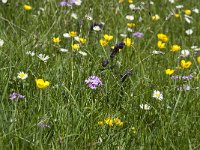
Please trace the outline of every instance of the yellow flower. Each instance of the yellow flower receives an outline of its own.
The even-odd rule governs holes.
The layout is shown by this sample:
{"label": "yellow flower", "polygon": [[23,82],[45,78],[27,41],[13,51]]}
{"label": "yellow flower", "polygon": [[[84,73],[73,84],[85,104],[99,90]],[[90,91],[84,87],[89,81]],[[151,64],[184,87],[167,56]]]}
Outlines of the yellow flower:
{"label": "yellow flower", "polygon": [[171,47],[171,51],[176,52],[180,50],[182,48],[180,46],[175,44],[176,45],[172,45]]}
{"label": "yellow flower", "polygon": [[154,21],[158,21],[160,18],[160,16],[156,14],[155,16],[152,16],[152,20]]}
{"label": "yellow flower", "polygon": [[165,69],[165,73],[168,75],[172,75],[174,72],[175,71],[171,69],[167,69],[166,71]]}
{"label": "yellow flower", "polygon": [[123,126],[123,122],[118,118],[114,118],[114,122],[116,126]]}
{"label": "yellow flower", "polygon": [[130,28],[134,28],[135,26],[135,24],[133,23],[127,23],[127,26]]}
{"label": "yellow flower", "polygon": [[27,11],[32,10],[32,7],[29,5],[24,5],[24,9]]}
{"label": "yellow flower", "polygon": [[184,10],[184,13],[187,15],[191,15],[192,11],[190,10]]}
{"label": "yellow flower", "polygon": [[108,43],[108,41],[103,39],[101,39],[100,42],[101,46],[106,46]]}
{"label": "yellow flower", "polygon": [[181,67],[186,69],[190,67],[192,64],[192,62],[191,61],[187,61],[187,63],[185,60],[181,60],[181,64],[180,62]]}
{"label": "yellow flower", "polygon": [[79,44],[73,44],[71,45],[72,49],[77,50],[80,48]]}
{"label": "yellow flower", "polygon": [[111,35],[105,34],[104,37],[105,40],[109,41],[113,39],[113,36]]}
{"label": "yellow flower", "polygon": [[70,37],[74,37],[77,36],[77,32],[73,31],[72,31],[70,32],[69,33]]}
{"label": "yellow flower", "polygon": [[55,38],[54,36],[53,41],[55,43],[59,43],[61,41],[59,37]]}
{"label": "yellow flower", "polygon": [[105,119],[105,123],[110,126],[113,126],[113,120],[112,119],[108,117],[108,118]]}
{"label": "yellow flower", "polygon": [[158,41],[157,43],[157,47],[160,49],[166,48],[165,47],[166,44],[161,41]]}
{"label": "yellow flower", "polygon": [[200,63],[200,56],[197,57],[197,62]]}
{"label": "yellow flower", "polygon": [[127,47],[130,47],[132,43],[132,40],[129,38],[125,38],[123,41]]}
{"label": "yellow flower", "polygon": [[35,80],[37,88],[44,89],[42,88],[47,88],[48,87],[50,83],[47,81],[42,80],[44,79],[37,79]]}
{"label": "yellow flower", "polygon": [[128,0],[128,3],[131,3],[129,4],[133,3],[133,0]]}
{"label": "yellow flower", "polygon": [[157,35],[158,39],[162,41],[163,42],[167,42],[169,40],[167,36],[167,35],[160,33],[158,34]]}
{"label": "yellow flower", "polygon": [[79,41],[83,44],[87,43],[86,42],[86,39],[84,38],[79,38]]}
{"label": "yellow flower", "polygon": [[104,124],[104,122],[102,121],[98,121],[98,125],[103,126]]}
{"label": "yellow flower", "polygon": [[178,18],[180,17],[180,14],[174,14],[175,17]]}

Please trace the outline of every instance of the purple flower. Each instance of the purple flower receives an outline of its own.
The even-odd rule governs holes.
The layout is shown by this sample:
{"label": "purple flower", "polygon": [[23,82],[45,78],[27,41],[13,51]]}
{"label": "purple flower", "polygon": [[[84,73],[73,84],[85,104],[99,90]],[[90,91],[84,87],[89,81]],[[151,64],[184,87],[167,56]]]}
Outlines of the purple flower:
{"label": "purple flower", "polygon": [[9,95],[9,99],[11,100],[24,99],[26,97],[18,93],[14,92],[12,93]]}
{"label": "purple flower", "polygon": [[191,74],[187,76],[182,76],[182,80],[183,79],[189,80],[193,78],[193,75]]}
{"label": "purple flower", "polygon": [[133,37],[138,38],[142,38],[143,37],[143,33],[139,32],[136,32],[132,34]]}
{"label": "purple flower", "polygon": [[103,85],[101,79],[99,77],[95,76],[90,76],[89,78],[85,80],[85,82],[91,89],[95,89],[99,86],[102,86]]}
{"label": "purple flower", "polygon": [[69,4],[65,1],[61,1],[60,3],[60,7],[61,5],[63,7],[68,5]]}
{"label": "purple flower", "polygon": [[175,79],[176,81],[176,79],[189,80],[193,78],[193,75],[191,74],[187,76],[181,76],[175,75],[171,76],[171,79]]}

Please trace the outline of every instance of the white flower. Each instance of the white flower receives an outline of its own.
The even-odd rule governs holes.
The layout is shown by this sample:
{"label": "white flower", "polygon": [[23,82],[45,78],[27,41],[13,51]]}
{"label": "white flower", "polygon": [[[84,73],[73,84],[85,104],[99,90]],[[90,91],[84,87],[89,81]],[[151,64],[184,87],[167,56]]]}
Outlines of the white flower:
{"label": "white flower", "polygon": [[127,34],[120,34],[120,36],[125,38],[126,36],[127,38]]}
{"label": "white flower", "polygon": [[176,8],[179,9],[185,7],[182,5],[177,5]]}
{"label": "white flower", "polygon": [[35,54],[35,52],[29,51],[27,51],[26,54],[32,56],[36,55]]}
{"label": "white flower", "polygon": [[60,52],[68,52],[68,49],[60,48]]}
{"label": "white flower", "polygon": [[181,50],[181,55],[182,57],[186,57],[190,55],[190,51],[188,50]]}
{"label": "white flower", "polygon": [[161,101],[163,100],[163,95],[160,91],[156,90],[154,90],[153,94],[153,98],[155,98]]}
{"label": "white flower", "polygon": [[88,20],[93,20],[92,16],[90,15],[85,15],[85,18]]}
{"label": "white flower", "polygon": [[2,3],[7,3],[7,0],[2,0]]}
{"label": "white flower", "polygon": [[131,10],[134,10],[136,6],[134,4],[130,4],[129,7]]}
{"label": "white flower", "polygon": [[185,17],[186,22],[190,24],[191,22],[192,17],[187,15],[184,15]]}
{"label": "white flower", "polygon": [[134,16],[132,15],[127,15],[126,18],[128,20],[132,20],[130,21],[134,20]]}
{"label": "white flower", "polygon": [[22,80],[25,80],[28,76],[29,75],[23,72],[19,72],[17,77]]}
{"label": "white flower", "polygon": [[128,27],[127,31],[132,32],[133,32],[133,29],[129,28]]}
{"label": "white flower", "polygon": [[174,0],[169,0],[170,3],[174,3]]}
{"label": "white flower", "polygon": [[79,42],[80,42],[80,40],[79,36],[75,36],[74,39]]}
{"label": "white flower", "polygon": [[146,110],[150,110],[151,106],[147,104],[142,104],[141,103],[140,108]]}
{"label": "white flower", "polygon": [[191,50],[192,49],[195,51],[200,51],[200,48],[197,46],[191,46]]}
{"label": "white flower", "polygon": [[82,2],[81,0],[77,0],[75,1],[75,5],[76,5],[80,6]]}
{"label": "white flower", "polygon": [[199,9],[195,8],[193,9],[192,10],[192,11],[198,14],[199,13]]}
{"label": "white flower", "polygon": [[84,56],[87,56],[87,53],[82,51],[78,51],[79,53],[80,54]]}
{"label": "white flower", "polygon": [[0,47],[2,47],[4,43],[4,42],[1,38],[0,40]]}
{"label": "white flower", "polygon": [[64,32],[63,37],[68,38],[72,37],[68,34],[70,33],[65,33]]}
{"label": "white flower", "polygon": [[100,31],[102,29],[98,26],[94,26],[93,29],[95,31]]}
{"label": "white flower", "polygon": [[151,52],[153,53],[152,54],[156,55],[161,54],[165,54],[165,53],[161,51],[157,51],[155,50]]}
{"label": "white flower", "polygon": [[77,14],[73,13],[71,15],[72,18],[77,19],[78,19],[78,18]]}
{"label": "white flower", "polygon": [[193,30],[191,29],[189,29],[184,32],[188,35],[191,35],[193,32]]}
{"label": "white flower", "polygon": [[47,61],[50,57],[47,55],[43,54],[39,54],[38,57],[39,59],[46,63]]}
{"label": "white flower", "polygon": [[149,2],[151,3],[149,4],[154,5],[154,2],[152,1]]}

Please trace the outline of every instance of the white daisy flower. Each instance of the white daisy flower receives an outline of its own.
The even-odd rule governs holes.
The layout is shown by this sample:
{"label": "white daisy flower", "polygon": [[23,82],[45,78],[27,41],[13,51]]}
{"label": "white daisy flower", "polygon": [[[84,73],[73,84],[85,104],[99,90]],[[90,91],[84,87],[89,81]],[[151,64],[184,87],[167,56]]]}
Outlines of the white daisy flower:
{"label": "white daisy flower", "polygon": [[8,0],[2,0],[2,3],[7,3]]}
{"label": "white daisy flower", "polygon": [[195,8],[193,9],[192,10],[192,11],[198,14],[199,13],[199,9]]}
{"label": "white daisy flower", "polygon": [[193,30],[191,29],[189,29],[184,32],[188,35],[191,35],[193,32]]}
{"label": "white daisy flower", "polygon": [[181,5],[177,5],[176,8],[179,9],[183,8],[185,6]]}
{"label": "white daisy flower", "polygon": [[151,106],[147,104],[142,104],[141,103],[140,108],[146,110],[150,110],[151,108]]}
{"label": "white daisy flower", "polygon": [[35,52],[29,51],[27,51],[26,54],[32,56],[36,55],[35,54]]}
{"label": "white daisy flower", "polygon": [[68,49],[60,48],[60,52],[68,52]]}
{"label": "white daisy flower", "polygon": [[80,54],[84,56],[87,56],[87,53],[82,51],[78,51],[79,53]]}
{"label": "white daisy flower", "polygon": [[153,53],[151,54],[157,55],[162,54],[166,54],[164,52],[155,50],[151,52]]}
{"label": "white daisy flower", "polygon": [[19,72],[17,77],[22,80],[25,80],[28,76],[29,75],[23,72]]}
{"label": "white daisy flower", "polygon": [[154,90],[153,94],[153,98],[155,98],[161,101],[163,100],[163,95],[160,91],[156,90]]}
{"label": "white daisy flower", "polygon": [[191,46],[191,50],[192,49],[195,51],[200,51],[200,48],[197,46]]}
{"label": "white daisy flower", "polygon": [[181,55],[182,57],[186,57],[190,55],[190,51],[188,50],[181,50]]}
{"label": "white daisy flower", "polygon": [[72,37],[68,34],[70,33],[65,33],[64,32],[63,37],[68,38]]}
{"label": "white daisy flower", "polygon": [[102,29],[98,26],[94,26],[93,29],[95,31],[100,31]]}
{"label": "white daisy flower", "polygon": [[76,0],[75,3],[75,5],[80,6],[82,2],[81,0]]}
{"label": "white daisy flower", "polygon": [[126,19],[131,21],[134,20],[134,16],[132,15],[128,15],[127,14]]}
{"label": "white daisy flower", "polygon": [[4,42],[1,38],[0,40],[0,47],[2,47],[4,43]]}
{"label": "white daisy flower", "polygon": [[46,63],[50,57],[47,55],[43,54],[39,54],[38,57],[39,59]]}

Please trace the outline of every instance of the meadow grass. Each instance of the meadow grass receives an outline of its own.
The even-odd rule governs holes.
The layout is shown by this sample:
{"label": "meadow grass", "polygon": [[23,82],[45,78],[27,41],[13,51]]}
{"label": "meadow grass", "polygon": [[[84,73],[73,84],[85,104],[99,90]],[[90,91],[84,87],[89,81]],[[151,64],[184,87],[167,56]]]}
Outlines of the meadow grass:
{"label": "meadow grass", "polygon": [[[169,0],[133,1],[134,6],[139,7],[136,11],[129,8],[131,1],[124,0],[121,4],[118,0],[83,0],[80,6],[75,5],[61,7],[58,0],[51,0],[19,1],[9,0],[6,4],[0,3],[0,38],[5,42],[0,48],[0,97],[1,101],[0,108],[0,149],[60,149],[79,150],[86,149],[103,150],[166,149],[196,150],[200,149],[200,110],[199,69],[200,61],[198,48],[190,48],[194,46],[200,47],[200,32],[199,13],[195,12],[194,8],[200,8],[199,0],[186,1],[182,0],[176,0],[173,4]],[[66,38],[62,35],[71,31],[76,31],[78,35],[86,39],[86,43],[81,45],[80,50],[72,50],[71,45],[78,42],[72,37]],[[114,57],[110,59],[111,47],[124,41],[125,37],[119,35],[124,34],[132,40],[131,46],[125,45]],[[92,90],[84,81],[91,75],[98,76],[104,84]],[[158,40],[157,33],[166,34],[169,38],[164,49],[159,49],[157,45]],[[105,34],[113,35],[113,39],[105,46],[101,46],[99,41]],[[50,86],[40,89],[36,84],[35,79],[43,79],[50,82]],[[94,22],[99,24],[103,22],[103,27],[101,31],[93,31],[91,27]],[[26,97],[21,99],[19,97],[13,100],[9,99],[11,92],[16,92]],[[169,48],[174,44],[181,45],[181,50],[172,53]],[[185,69],[180,65],[181,60],[191,61],[192,65]],[[45,63],[38,58],[39,54],[44,54],[50,57]],[[136,38],[131,35],[136,31],[144,33],[142,38]],[[23,71],[29,77],[23,80],[18,77],[18,73]],[[182,50],[189,50],[190,55],[185,57],[180,55]],[[187,22],[185,15],[187,9],[193,11],[188,16],[191,23]],[[172,75],[166,75],[165,70],[169,68],[175,71]],[[135,27],[129,30],[126,23],[135,23]],[[127,20],[126,15],[134,15],[134,21]],[[53,37],[58,37],[62,40],[58,43],[53,42]],[[155,90],[162,92],[156,97],[152,97]],[[152,20],[152,16],[157,15],[161,16],[159,20]],[[29,5],[33,8],[29,10],[23,9],[25,4]],[[104,68],[101,63],[106,60],[110,63]],[[194,30],[190,36],[185,33],[188,29]],[[78,15],[77,19],[71,17],[72,12]],[[27,55],[28,51],[35,52],[34,56]],[[61,52],[60,48],[68,49],[68,52]],[[93,18],[89,21],[85,15],[89,15]],[[147,104],[148,108],[141,107],[141,104]],[[179,9],[175,7],[179,5],[184,5]],[[118,117],[120,124],[115,123]],[[86,52],[86,56],[78,52]],[[175,17],[176,12],[181,17]],[[162,94],[164,99],[158,99]],[[173,79],[176,75],[179,79]],[[193,77],[188,79],[189,74]],[[154,54],[156,49],[158,54]]]}

